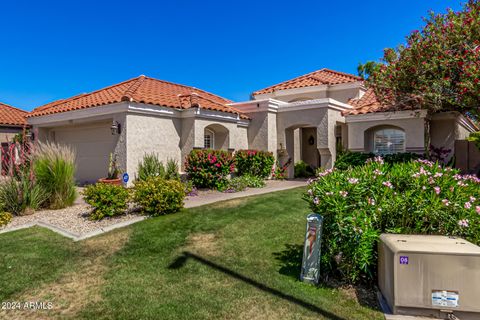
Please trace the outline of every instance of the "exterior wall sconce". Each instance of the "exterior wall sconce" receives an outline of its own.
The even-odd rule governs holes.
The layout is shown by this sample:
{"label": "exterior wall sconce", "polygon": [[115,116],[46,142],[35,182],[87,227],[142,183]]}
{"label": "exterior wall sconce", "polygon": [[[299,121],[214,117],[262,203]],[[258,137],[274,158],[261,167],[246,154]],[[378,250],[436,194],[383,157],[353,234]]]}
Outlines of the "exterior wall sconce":
{"label": "exterior wall sconce", "polygon": [[308,140],[309,145],[314,145],[315,141],[314,137],[312,136],[310,136]]}
{"label": "exterior wall sconce", "polygon": [[121,124],[119,122],[115,121],[113,121],[111,127],[110,126],[111,132],[112,135],[120,134],[121,132]]}

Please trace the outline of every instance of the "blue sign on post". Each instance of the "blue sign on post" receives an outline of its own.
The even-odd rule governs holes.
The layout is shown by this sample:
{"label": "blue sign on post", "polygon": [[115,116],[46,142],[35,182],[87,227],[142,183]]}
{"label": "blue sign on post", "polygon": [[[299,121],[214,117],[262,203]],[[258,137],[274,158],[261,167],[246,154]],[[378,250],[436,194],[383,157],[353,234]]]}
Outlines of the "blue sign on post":
{"label": "blue sign on post", "polygon": [[129,181],[129,177],[128,173],[124,173],[123,176],[123,182],[126,183]]}

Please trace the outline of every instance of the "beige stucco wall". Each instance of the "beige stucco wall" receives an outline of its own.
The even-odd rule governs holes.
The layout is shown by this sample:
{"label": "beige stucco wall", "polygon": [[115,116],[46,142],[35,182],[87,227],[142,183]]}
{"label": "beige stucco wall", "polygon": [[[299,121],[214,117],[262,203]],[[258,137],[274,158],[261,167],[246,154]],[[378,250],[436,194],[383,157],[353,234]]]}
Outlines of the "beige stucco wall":
{"label": "beige stucco wall", "polygon": [[22,132],[23,130],[23,128],[19,127],[0,127],[0,143],[6,143],[11,142],[15,135]]}
{"label": "beige stucco wall", "polygon": [[133,181],[137,173],[138,164],[142,159],[145,154],[154,153],[158,155],[159,160],[165,164],[170,159],[177,161],[179,168],[182,162],[180,146],[182,127],[181,119],[176,118],[153,116],[155,115],[132,114],[128,114],[126,118],[127,119],[126,136],[127,164],[126,169]]}
{"label": "beige stucco wall", "polygon": [[[371,114],[352,116],[347,117],[348,131],[348,149],[352,151],[363,152],[369,152],[373,151],[373,133],[375,129],[385,127],[395,127],[404,130],[406,142],[405,143],[406,151],[411,152],[424,153],[424,130],[425,128],[424,117],[417,117],[413,116],[405,119],[395,119],[390,117],[392,113],[383,113],[385,114],[375,113],[375,119],[362,121],[357,121],[360,119],[367,119]],[[383,115],[383,118],[378,118]]]}
{"label": "beige stucco wall", "polygon": [[450,150],[450,154],[446,157],[448,161],[453,155],[454,146],[457,134],[457,125],[455,119],[440,119],[438,120],[432,119],[430,123],[430,144],[437,148],[442,147]]}
{"label": "beige stucco wall", "polygon": [[262,112],[256,112],[248,113],[251,119],[248,127],[247,134],[248,140],[247,138],[248,147],[251,149],[263,150],[267,151],[272,152],[276,155],[276,151],[279,147],[277,143],[277,114],[266,110]]}
{"label": "beige stucco wall", "polygon": [[443,147],[451,151],[446,158],[448,162],[455,153],[455,140],[463,140],[467,138],[472,131],[471,128],[466,127],[462,122],[463,116],[454,112],[444,112],[446,113],[435,114],[432,118],[430,124],[430,130],[431,144],[436,147]]}

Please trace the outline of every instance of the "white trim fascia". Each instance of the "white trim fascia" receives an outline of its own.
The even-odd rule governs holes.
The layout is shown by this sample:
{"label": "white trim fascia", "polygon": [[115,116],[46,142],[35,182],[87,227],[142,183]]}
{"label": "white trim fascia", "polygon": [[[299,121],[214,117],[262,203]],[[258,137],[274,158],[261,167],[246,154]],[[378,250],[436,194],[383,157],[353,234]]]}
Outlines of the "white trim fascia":
{"label": "white trim fascia", "polygon": [[143,114],[155,115],[171,117],[180,117],[181,110],[173,108],[166,107],[155,105],[140,103],[135,103],[133,102],[129,104],[128,108],[128,112],[138,113]]}
{"label": "white trim fascia", "polygon": [[45,125],[51,126],[61,122],[65,122],[72,121],[106,115],[111,115],[128,111],[129,106],[127,102],[118,103],[83,109],[57,113],[53,114],[40,116],[32,117],[27,118],[27,122],[32,125],[40,126]]}
{"label": "white trim fascia", "polygon": [[82,109],[35,117],[27,118],[29,124],[37,126],[57,126],[63,123],[66,124],[73,121],[84,120],[101,116],[112,115],[124,112],[159,116],[174,118],[182,118],[197,117],[238,123],[241,125],[249,124],[249,120],[241,119],[239,115],[225,112],[209,110],[198,108],[183,109],[183,110],[142,103],[126,102],[118,103]]}
{"label": "white trim fascia", "polygon": [[264,99],[260,100],[255,100],[244,102],[228,104],[246,113],[264,112],[268,111],[269,112],[276,113],[281,105],[287,104],[286,103],[275,99]]}
{"label": "white trim fascia", "polygon": [[365,88],[364,83],[363,81],[354,81],[356,82],[343,83],[341,84],[329,85],[329,91],[334,91],[350,89],[362,88],[364,89]]}
{"label": "white trim fascia", "polygon": [[193,117],[198,118],[203,118],[213,120],[217,120],[229,122],[238,123],[242,120],[245,121],[244,119],[240,119],[240,115],[232,113],[224,112],[220,111],[210,110],[199,108],[191,108],[184,110],[182,110],[181,114],[181,118],[189,118]]}
{"label": "white trim fascia", "polygon": [[427,110],[406,110],[402,111],[379,112],[363,114],[355,115],[345,115],[346,123],[365,122],[372,121],[395,120],[405,119],[422,118],[427,118]]}
{"label": "white trim fascia", "polygon": [[321,98],[323,99],[318,99],[286,103],[279,106],[278,112],[286,112],[307,110],[323,108],[327,108],[335,110],[342,111],[352,109],[352,106],[345,103],[343,103],[331,98]]}

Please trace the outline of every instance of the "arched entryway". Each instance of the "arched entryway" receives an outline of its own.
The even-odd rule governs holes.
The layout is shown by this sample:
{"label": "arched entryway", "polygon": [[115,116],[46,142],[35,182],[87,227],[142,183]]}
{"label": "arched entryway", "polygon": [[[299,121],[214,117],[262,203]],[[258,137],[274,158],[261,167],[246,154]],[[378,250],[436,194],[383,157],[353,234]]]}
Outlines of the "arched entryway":
{"label": "arched entryway", "polygon": [[229,150],[229,130],[222,125],[218,124],[212,124],[204,127],[204,143],[203,147],[209,149],[218,149]]}

